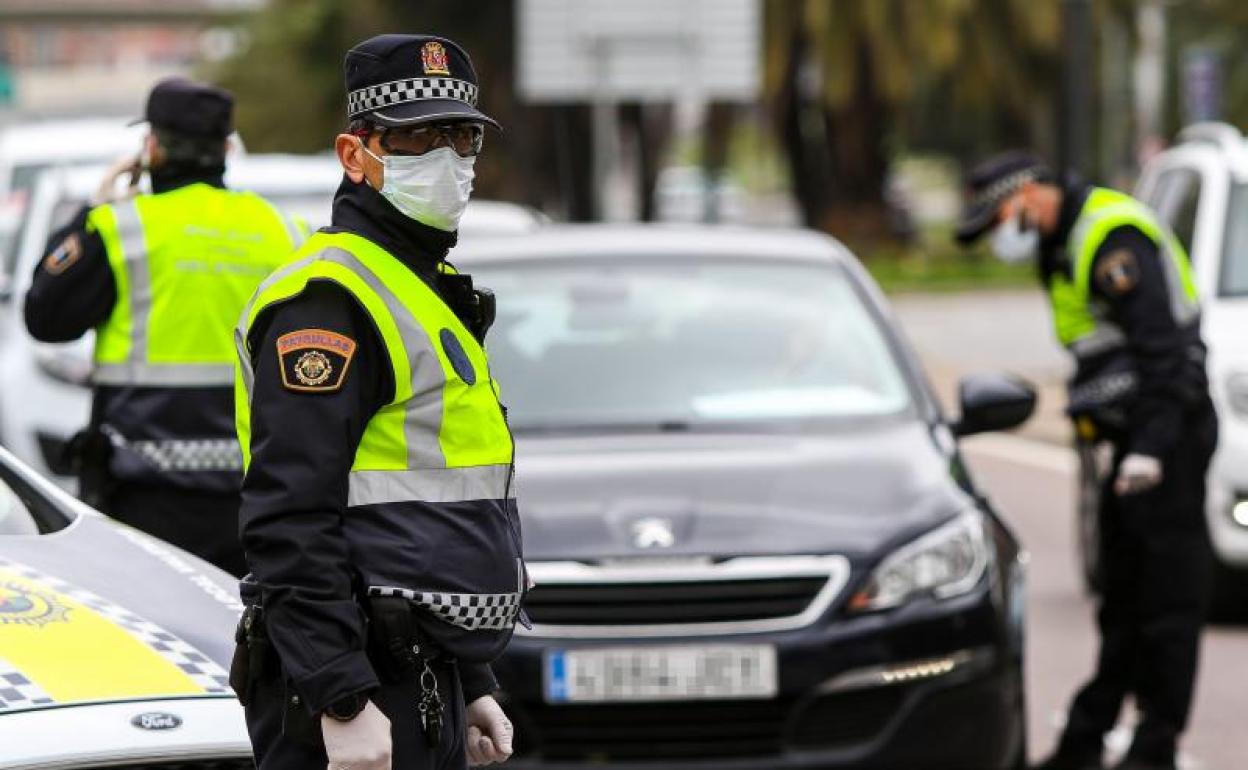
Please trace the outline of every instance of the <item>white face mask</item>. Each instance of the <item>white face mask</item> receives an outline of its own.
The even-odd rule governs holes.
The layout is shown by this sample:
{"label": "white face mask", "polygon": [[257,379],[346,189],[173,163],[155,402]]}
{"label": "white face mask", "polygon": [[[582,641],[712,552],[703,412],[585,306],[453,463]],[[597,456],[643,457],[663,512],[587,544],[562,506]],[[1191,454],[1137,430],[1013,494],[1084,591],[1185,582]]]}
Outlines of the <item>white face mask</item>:
{"label": "white face mask", "polygon": [[993,230],[990,240],[991,249],[998,259],[1008,264],[1021,263],[1034,258],[1039,254],[1040,232],[1033,228],[1024,230],[1022,226],[1021,215],[1006,219]]}
{"label": "white face mask", "polygon": [[364,150],[383,165],[383,186],[379,192],[397,209],[408,217],[431,227],[448,232],[456,230],[473,188],[475,156],[463,157],[449,147],[441,147],[418,156],[377,156],[361,144]]}

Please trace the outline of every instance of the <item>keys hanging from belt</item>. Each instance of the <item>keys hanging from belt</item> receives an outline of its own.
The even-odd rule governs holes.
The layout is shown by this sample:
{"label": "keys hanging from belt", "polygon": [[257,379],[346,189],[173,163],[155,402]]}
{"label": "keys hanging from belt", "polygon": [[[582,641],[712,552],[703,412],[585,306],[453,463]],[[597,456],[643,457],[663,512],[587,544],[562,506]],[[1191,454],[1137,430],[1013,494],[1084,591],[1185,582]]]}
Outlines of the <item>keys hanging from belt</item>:
{"label": "keys hanging from belt", "polygon": [[423,668],[419,676],[419,685],[418,708],[422,731],[430,747],[435,749],[440,743],[443,722],[443,715],[444,705],[438,687],[438,680],[427,659],[421,659]]}

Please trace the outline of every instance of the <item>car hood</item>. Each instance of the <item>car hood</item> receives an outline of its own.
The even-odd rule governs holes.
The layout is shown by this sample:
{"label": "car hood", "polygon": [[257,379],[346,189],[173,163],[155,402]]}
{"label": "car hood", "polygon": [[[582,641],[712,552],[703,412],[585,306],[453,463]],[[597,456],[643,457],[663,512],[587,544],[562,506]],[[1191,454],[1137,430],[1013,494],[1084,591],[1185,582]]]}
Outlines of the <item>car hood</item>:
{"label": "car hood", "polygon": [[927,427],[916,421],[823,434],[719,434],[705,433],[517,438],[517,487],[528,560],[593,560],[635,557],[807,554],[839,553],[855,559],[872,557],[953,515],[970,503],[950,474],[954,455],[939,450]]}
{"label": "car hood", "polygon": [[6,713],[72,704],[202,697],[233,697],[226,680],[235,622],[241,609],[231,576],[175,548],[96,514],[81,514],[68,528],[49,535],[0,536],[0,678],[12,686],[0,690],[0,703]]}

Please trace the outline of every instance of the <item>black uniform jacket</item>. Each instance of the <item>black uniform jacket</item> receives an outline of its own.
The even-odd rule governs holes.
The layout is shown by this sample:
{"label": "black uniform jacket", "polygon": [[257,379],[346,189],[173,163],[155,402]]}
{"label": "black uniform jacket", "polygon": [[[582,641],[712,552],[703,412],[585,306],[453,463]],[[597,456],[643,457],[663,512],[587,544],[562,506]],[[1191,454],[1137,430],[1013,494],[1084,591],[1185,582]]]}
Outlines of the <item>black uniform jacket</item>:
{"label": "black uniform jacket", "polygon": [[[395,387],[386,349],[366,312],[348,292],[330,281],[312,281],[303,293],[262,313],[251,327],[250,340],[255,375],[251,419],[251,462],[244,483],[240,527],[253,584],[244,581],[244,601],[255,599],[247,594],[258,589],[265,608],[266,628],[290,679],[313,714],[341,698],[376,687],[379,681],[365,653],[365,626],[352,581],[352,558],[342,533],[342,520],[347,502],[348,476],[357,446],[371,417],[392,398]],[[331,231],[350,231],[379,244],[436,288],[436,270],[457,238],[404,217],[367,184],[356,185],[345,178],[335,198]],[[314,328],[349,337],[358,346],[338,390],[311,393],[291,391],[284,386],[276,342],[283,334]],[[489,666],[459,664],[467,702],[496,688]]]}
{"label": "black uniform jacket", "polygon": [[[1187,413],[1193,409],[1209,405],[1208,382],[1204,364],[1205,348],[1197,324],[1181,327],[1173,315],[1162,259],[1167,258],[1150,238],[1136,227],[1126,226],[1111,231],[1093,257],[1091,289],[1094,297],[1108,307],[1112,321],[1124,332],[1139,380],[1139,392],[1131,408],[1125,446],[1126,451],[1162,458],[1176,445]],[[1088,186],[1072,181],[1065,186],[1058,230],[1043,243],[1040,267],[1043,281],[1058,271],[1071,272],[1070,256],[1065,253],[1065,245],[1088,196]]]}
{"label": "black uniform jacket", "polygon": [[[25,322],[32,337],[43,342],[71,342],[106,321],[118,301],[117,288],[101,236],[85,227],[90,208],[84,206],[69,223],[52,234],[46,249],[48,256],[37,266],[24,305]],[[188,437],[228,437],[232,435],[233,394],[230,386],[168,388],[97,385],[94,389],[91,424],[94,429],[107,422],[131,440]],[[230,495],[238,492],[240,475],[236,470],[162,471],[130,454],[113,454],[108,473],[116,480]],[[224,190],[223,167],[210,170],[194,169],[153,170],[150,176],[154,195],[201,182]],[[78,255],[69,261],[55,259],[58,251],[71,242],[74,246],[66,252]]]}

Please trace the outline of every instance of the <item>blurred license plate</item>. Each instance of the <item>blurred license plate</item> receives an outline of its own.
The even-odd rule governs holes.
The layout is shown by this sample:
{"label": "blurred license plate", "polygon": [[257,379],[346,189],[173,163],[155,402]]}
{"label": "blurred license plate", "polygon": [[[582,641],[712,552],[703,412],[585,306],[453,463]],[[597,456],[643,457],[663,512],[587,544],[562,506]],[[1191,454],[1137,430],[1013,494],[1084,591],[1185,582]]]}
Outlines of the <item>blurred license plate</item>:
{"label": "blurred license plate", "polygon": [[766,645],[707,645],[689,646],[591,648],[549,651],[545,658],[545,690],[547,702],[570,703],[758,698],[774,698],[777,692],[776,648]]}

